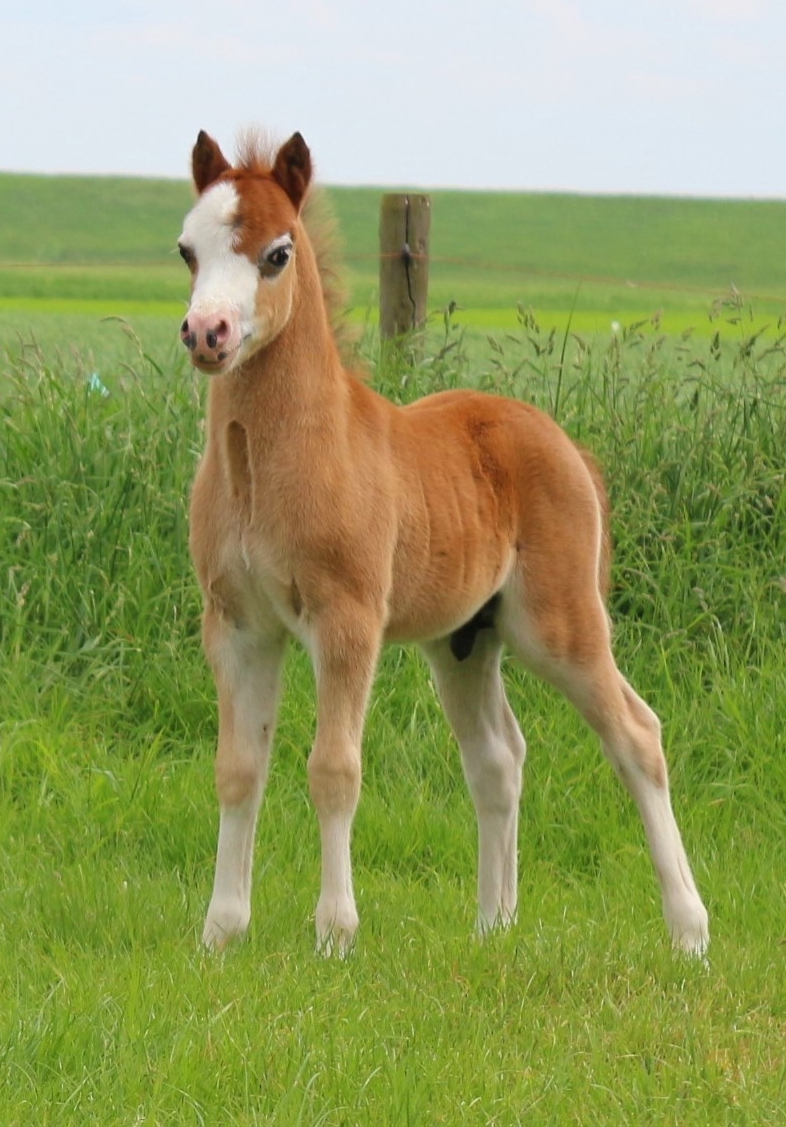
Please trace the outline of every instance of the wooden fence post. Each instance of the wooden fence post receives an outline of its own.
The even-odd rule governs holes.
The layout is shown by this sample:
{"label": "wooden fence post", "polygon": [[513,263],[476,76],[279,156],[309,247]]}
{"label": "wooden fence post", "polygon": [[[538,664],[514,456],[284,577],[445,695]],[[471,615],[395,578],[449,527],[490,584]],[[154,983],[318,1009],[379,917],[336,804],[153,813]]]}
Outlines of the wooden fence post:
{"label": "wooden fence post", "polygon": [[423,327],[427,313],[429,237],[430,230],[431,204],[429,196],[420,194],[387,194],[382,197],[380,220],[380,334],[383,339],[394,339]]}

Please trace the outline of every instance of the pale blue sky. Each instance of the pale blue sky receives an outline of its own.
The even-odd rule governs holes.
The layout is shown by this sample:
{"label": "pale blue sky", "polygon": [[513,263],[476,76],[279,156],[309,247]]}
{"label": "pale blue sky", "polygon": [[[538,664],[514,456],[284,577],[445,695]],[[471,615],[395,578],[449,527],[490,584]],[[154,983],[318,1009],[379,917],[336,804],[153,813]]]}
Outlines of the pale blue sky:
{"label": "pale blue sky", "polygon": [[214,134],[230,154],[239,129],[258,123],[282,138],[299,128],[312,148],[321,179],[327,183],[575,190],[589,192],[785,197],[786,7],[782,0],[392,0],[189,0],[17,0],[3,5],[0,81],[0,168],[5,170],[187,176],[190,148],[200,127]]}

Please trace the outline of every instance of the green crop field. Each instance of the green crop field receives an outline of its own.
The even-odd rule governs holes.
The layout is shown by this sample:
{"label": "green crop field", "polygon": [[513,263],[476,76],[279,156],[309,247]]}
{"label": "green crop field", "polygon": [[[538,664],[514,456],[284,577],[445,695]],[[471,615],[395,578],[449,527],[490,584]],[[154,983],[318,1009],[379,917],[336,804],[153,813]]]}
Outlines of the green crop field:
{"label": "green crop field", "polygon": [[[515,325],[517,304],[534,310],[541,320],[564,327],[570,314],[572,327],[589,332],[608,332],[611,322],[657,315],[669,331],[708,328],[708,313],[714,302],[736,291],[746,309],[754,311],[757,327],[775,322],[786,310],[786,202],[687,200],[502,193],[434,191],[432,195],[430,306],[436,317],[451,301],[459,304],[458,322],[483,329],[505,329]],[[183,274],[174,246],[193,193],[186,182],[0,174],[0,307],[21,316],[53,305],[55,310],[135,316],[146,301],[153,311],[173,316],[182,308]],[[326,192],[339,224],[352,303],[358,321],[375,312],[377,297],[378,218],[381,190],[330,187]]]}
{"label": "green crop field", "polygon": [[[712,920],[708,962],[671,954],[640,823],[589,732],[557,694],[508,664],[509,696],[530,744],[520,825],[520,917],[507,933],[474,940],[475,823],[456,752],[421,661],[411,650],[386,650],[369,711],[354,849],[361,930],[351,958],[325,961],[313,953],[313,913],[319,878],[318,834],[304,773],[313,727],[313,683],[305,656],[293,647],[257,846],[251,935],[219,957],[206,956],[198,942],[212,881],[217,815],[212,778],[216,699],[199,643],[200,602],[188,555],[188,494],[203,436],[204,380],[190,372],[176,338],[188,278],[169,253],[191,195],[185,184],[0,177],[0,1125],[52,1127],[205,1124],[333,1127],[538,1124],[781,1127],[786,1086],[786,743],[782,713],[786,690],[786,345],[779,332],[785,205],[434,194],[434,326],[414,359],[380,352],[373,322],[377,192],[336,189],[368,377],[396,401],[464,383],[529,399],[550,412],[604,465],[612,500],[615,559],[611,605],[619,665],[662,717],[677,816]],[[445,319],[439,310],[452,299],[463,308]],[[632,276],[654,288],[617,287]],[[739,293],[712,309],[733,282]]]}

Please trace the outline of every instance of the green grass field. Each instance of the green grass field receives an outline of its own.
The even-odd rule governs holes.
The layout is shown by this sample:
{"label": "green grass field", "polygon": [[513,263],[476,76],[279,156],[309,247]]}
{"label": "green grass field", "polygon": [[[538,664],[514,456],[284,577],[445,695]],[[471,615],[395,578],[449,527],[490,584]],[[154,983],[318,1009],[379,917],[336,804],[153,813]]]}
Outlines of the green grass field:
{"label": "green grass field", "polygon": [[[612,319],[622,322],[658,314],[668,332],[681,332],[689,326],[709,331],[708,310],[734,289],[742,295],[743,308],[754,308],[758,325],[774,323],[786,310],[786,202],[687,200],[502,193],[434,191],[432,195],[430,306],[436,317],[452,301],[460,306],[459,321],[469,327],[504,330],[514,325],[516,305],[532,308],[546,324],[564,327],[570,315],[578,331],[607,333]],[[0,175],[0,306],[22,315],[54,306],[54,311],[137,315],[140,302],[149,301],[158,312],[174,315],[182,308],[183,272],[173,246],[193,194],[187,182]],[[375,314],[378,283],[377,257],[380,189],[330,188],[326,194],[339,222],[352,304],[358,321]]]}
{"label": "green grass field", "polygon": [[[58,233],[99,223],[99,192],[77,223],[75,202],[36,237],[72,280],[38,296],[8,282],[17,266],[0,275],[0,498],[0,1123],[4,1125],[352,1125],[680,1124],[781,1125],[786,1087],[786,739],[784,735],[786,612],[786,360],[775,314],[751,314],[744,297],[709,320],[711,293],[701,307],[702,327],[689,335],[651,324],[650,309],[628,306],[617,334],[613,286],[596,292],[599,330],[566,333],[556,313],[572,308],[568,289],[541,307],[480,270],[466,316],[435,322],[417,364],[379,355],[372,323],[361,340],[373,383],[400,401],[446,385],[471,384],[527,398],[548,410],[603,462],[612,496],[615,563],[611,602],[620,666],[662,717],[676,811],[712,921],[709,963],[676,958],[669,949],[640,823],[587,730],[560,697],[510,665],[510,698],[530,744],[520,829],[520,918],[507,934],[474,941],[475,827],[457,756],[421,661],[413,652],[390,648],[383,658],[367,724],[363,795],[353,838],[361,932],[352,958],[326,961],[314,956],[312,916],[319,880],[318,832],[307,794],[305,762],[313,732],[312,679],[304,655],[293,648],[257,848],[250,938],[216,958],[202,953],[198,940],[212,882],[217,816],[212,779],[216,700],[199,642],[199,596],[188,558],[188,492],[201,444],[204,387],[177,351],[176,329],[187,279],[141,241],[134,271],[135,225],[117,229],[119,271],[107,258],[107,230],[95,253],[57,259]],[[757,242],[740,206],[736,239],[749,257],[751,292],[782,292],[775,226]],[[176,236],[189,191],[170,185],[135,185],[140,210],[168,241]],[[672,216],[672,246],[652,246],[672,272],[691,255],[692,209]],[[376,223],[373,194],[345,192],[350,218]],[[552,268],[582,274],[591,262],[555,247]],[[683,276],[711,291],[720,277],[686,264]],[[457,233],[466,230],[476,201],[455,198]],[[488,232],[478,261],[502,256],[506,244]],[[575,200],[575,231],[602,222]],[[734,248],[729,205],[715,241]],[[558,244],[571,209],[563,217],[542,242]],[[12,254],[41,262],[20,240]],[[26,226],[35,226],[32,185]]]}

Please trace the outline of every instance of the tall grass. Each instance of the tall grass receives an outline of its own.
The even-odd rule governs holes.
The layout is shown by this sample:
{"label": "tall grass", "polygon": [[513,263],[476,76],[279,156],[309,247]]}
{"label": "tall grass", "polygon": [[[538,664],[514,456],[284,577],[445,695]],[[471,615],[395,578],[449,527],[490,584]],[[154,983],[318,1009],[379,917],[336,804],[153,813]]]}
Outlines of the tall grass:
{"label": "tall grass", "polygon": [[318,840],[304,785],[304,763],[313,729],[312,679],[302,653],[290,654],[276,754],[260,827],[251,936],[220,959],[203,957],[196,940],[212,877],[215,825],[212,773],[215,699],[199,648],[199,600],[187,552],[187,494],[201,443],[203,387],[179,359],[115,325],[122,347],[100,340],[80,354],[22,342],[6,352],[0,376],[0,982],[0,1121],[4,1124],[254,1124],[781,1123],[784,1070],[783,874],[786,869],[786,751],[781,714],[784,696],[786,361],[778,338],[668,339],[644,323],[603,339],[546,332],[522,309],[515,332],[470,345],[449,315],[415,362],[377,358],[374,339],[367,341],[374,383],[400,402],[439,387],[468,383],[537,402],[598,455],[610,482],[616,559],[612,603],[619,663],[663,717],[677,811],[715,926],[709,967],[676,960],[669,951],[638,821],[579,719],[553,692],[509,667],[510,696],[531,745],[522,815],[520,920],[510,933],[479,947],[472,940],[475,853],[473,817],[450,738],[420,661],[398,648],[385,653],[371,707],[365,744],[365,787],[354,838],[361,925],[358,949],[346,964],[315,959],[310,920],[318,877]]}
{"label": "tall grass", "polygon": [[32,635],[55,657],[79,664],[77,655],[113,637],[131,637],[141,629],[140,608],[149,607],[147,643],[157,646],[167,623],[177,612],[188,575],[185,501],[198,447],[196,392],[179,374],[174,379],[139,349],[139,364],[134,370],[98,373],[78,355],[52,365],[35,345],[24,347],[5,388],[4,499],[4,530],[10,566],[6,581],[18,614],[5,622],[4,641],[18,658]]}

